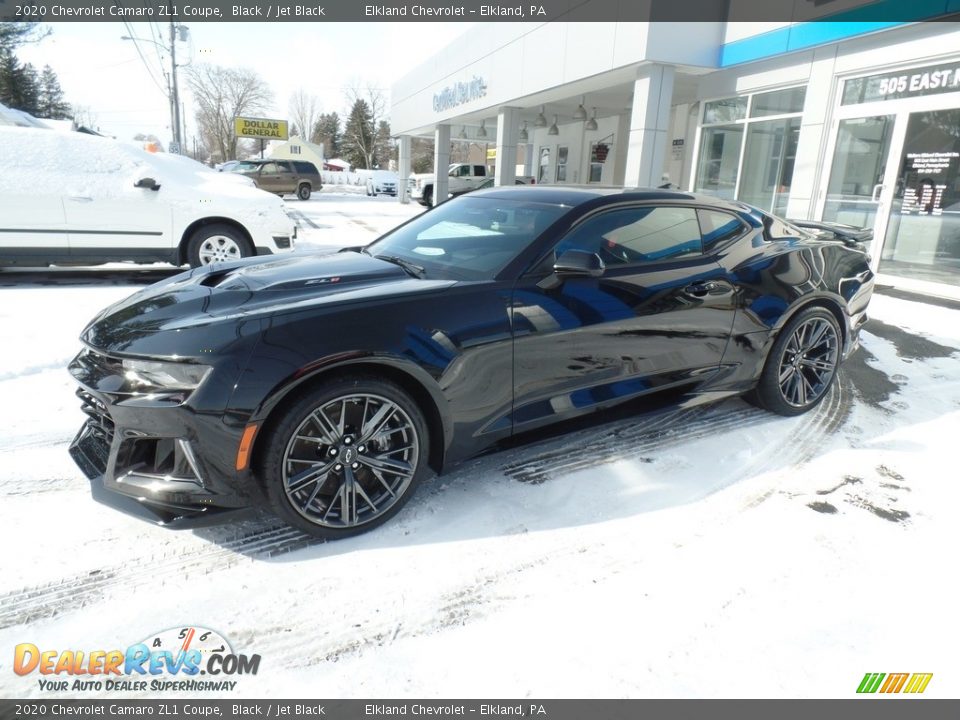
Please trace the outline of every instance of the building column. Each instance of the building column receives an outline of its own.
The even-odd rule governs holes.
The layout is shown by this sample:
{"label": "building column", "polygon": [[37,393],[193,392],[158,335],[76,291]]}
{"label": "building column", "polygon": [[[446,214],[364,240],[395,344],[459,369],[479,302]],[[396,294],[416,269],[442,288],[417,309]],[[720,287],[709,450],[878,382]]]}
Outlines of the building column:
{"label": "building column", "polygon": [[829,130],[828,119],[831,111],[830,94],[835,73],[836,58],[834,49],[822,48],[814,51],[806,93],[787,207],[784,216],[789,218],[812,219],[816,217],[817,201],[817,192],[820,188],[820,176],[824,163],[830,163],[832,159],[825,157],[826,137]]}
{"label": "building column", "polygon": [[516,165],[519,128],[519,109],[514,107],[504,107],[499,110],[497,130],[497,145],[496,149],[497,159],[495,170],[495,186],[513,186],[516,179]]}
{"label": "building column", "polygon": [[433,193],[433,205],[435,206],[447,200],[449,192],[448,176],[450,160],[450,142],[451,126],[446,124],[440,124],[435,127],[435,149],[434,172],[435,180]]}
{"label": "building column", "polygon": [[398,180],[397,197],[399,202],[403,204],[409,204],[409,194],[408,179],[411,172],[411,137],[407,135],[401,135],[398,139]]}
{"label": "building column", "polygon": [[656,187],[661,184],[661,178],[664,173],[670,122],[670,111],[673,92],[674,66],[655,64],[639,68],[637,78],[634,82],[634,96],[630,121],[629,144],[626,161],[625,184],[629,186]]}
{"label": "building column", "polygon": [[[531,138],[527,142],[524,147],[523,175],[528,176],[535,176],[535,173],[533,169],[533,161],[534,145]],[[528,130],[528,133],[533,132]]]}
{"label": "building column", "polygon": [[617,127],[614,139],[614,167],[613,184],[620,186],[627,186],[626,177],[626,163],[629,145],[630,125],[631,117],[629,113],[622,113],[617,116]]}

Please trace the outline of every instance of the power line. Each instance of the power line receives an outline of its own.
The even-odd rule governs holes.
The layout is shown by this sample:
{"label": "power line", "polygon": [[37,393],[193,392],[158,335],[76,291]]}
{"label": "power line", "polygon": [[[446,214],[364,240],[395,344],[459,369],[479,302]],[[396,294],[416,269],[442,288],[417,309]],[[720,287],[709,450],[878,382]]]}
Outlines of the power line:
{"label": "power line", "polygon": [[136,50],[141,60],[151,79],[164,95],[169,98],[169,88],[164,88],[156,78],[152,69],[142,51],[140,47],[136,36],[129,21],[123,21]]}

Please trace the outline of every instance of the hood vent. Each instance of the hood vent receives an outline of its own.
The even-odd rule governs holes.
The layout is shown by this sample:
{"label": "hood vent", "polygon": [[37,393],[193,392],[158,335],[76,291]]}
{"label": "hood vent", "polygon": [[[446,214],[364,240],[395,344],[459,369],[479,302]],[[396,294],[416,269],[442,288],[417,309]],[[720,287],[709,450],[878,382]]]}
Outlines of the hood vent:
{"label": "hood vent", "polygon": [[208,287],[216,287],[225,279],[229,276],[232,270],[228,270],[224,270],[214,271],[204,276],[202,280],[197,284]]}

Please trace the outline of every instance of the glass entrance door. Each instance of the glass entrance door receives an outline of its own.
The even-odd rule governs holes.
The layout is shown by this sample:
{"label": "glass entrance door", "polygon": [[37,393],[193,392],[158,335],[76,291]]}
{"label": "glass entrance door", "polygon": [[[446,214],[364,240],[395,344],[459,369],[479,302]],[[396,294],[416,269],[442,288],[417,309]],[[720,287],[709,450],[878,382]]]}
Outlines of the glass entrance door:
{"label": "glass entrance door", "polygon": [[874,227],[879,209],[895,120],[895,114],[839,120],[835,146],[822,214],[822,220],[864,227]]}
{"label": "glass entrance door", "polygon": [[960,286],[960,108],[909,113],[899,158],[898,169],[879,267],[880,272],[900,277]]}

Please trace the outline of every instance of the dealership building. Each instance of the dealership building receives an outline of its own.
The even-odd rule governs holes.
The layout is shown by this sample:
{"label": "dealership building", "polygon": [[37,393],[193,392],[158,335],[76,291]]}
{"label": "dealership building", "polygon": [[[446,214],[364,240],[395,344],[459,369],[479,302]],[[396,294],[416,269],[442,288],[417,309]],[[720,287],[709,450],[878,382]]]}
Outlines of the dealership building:
{"label": "dealership building", "polygon": [[[538,182],[656,187],[669,181],[680,188],[746,202],[789,218],[825,220],[875,228],[871,254],[882,283],[917,292],[960,298],[960,24],[952,22],[852,22],[496,23],[474,25],[442,51],[397,82],[392,89],[392,129],[399,138],[401,176],[409,174],[411,137],[435,139],[436,197],[444,197],[451,142],[489,146],[491,158],[517,158],[517,162],[496,162],[497,184],[513,184],[517,173],[536,176]],[[938,9],[918,0],[915,11],[933,18]]]}

